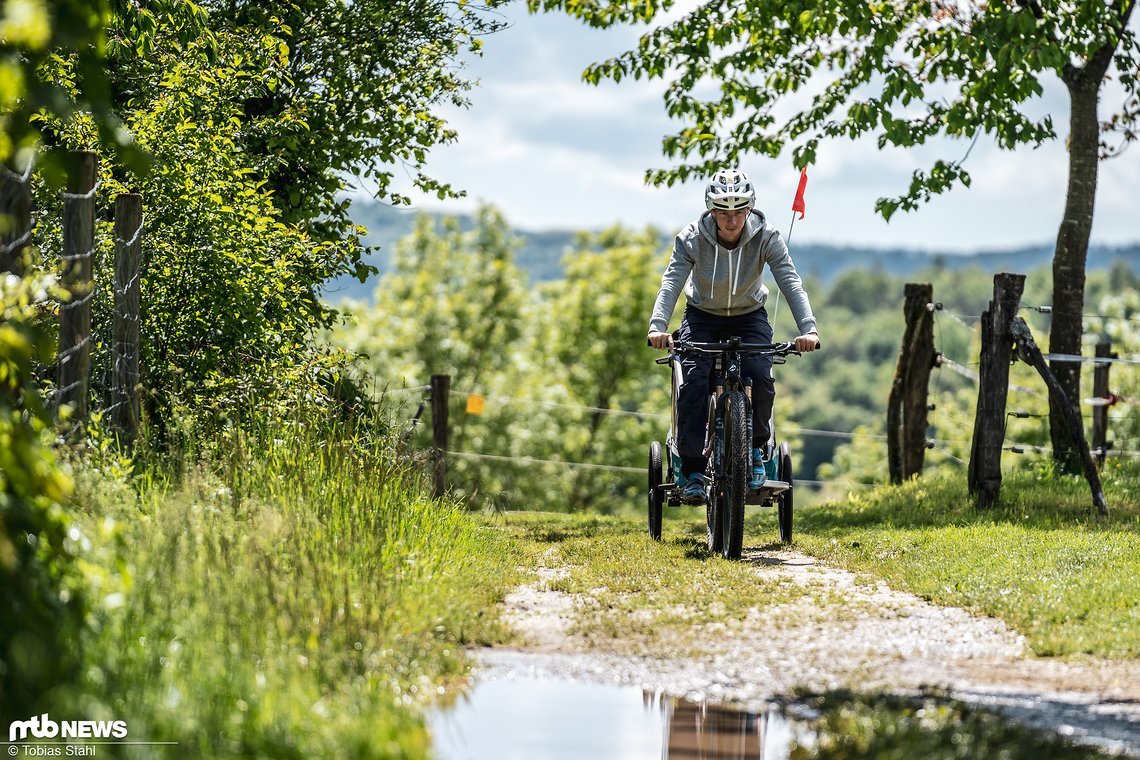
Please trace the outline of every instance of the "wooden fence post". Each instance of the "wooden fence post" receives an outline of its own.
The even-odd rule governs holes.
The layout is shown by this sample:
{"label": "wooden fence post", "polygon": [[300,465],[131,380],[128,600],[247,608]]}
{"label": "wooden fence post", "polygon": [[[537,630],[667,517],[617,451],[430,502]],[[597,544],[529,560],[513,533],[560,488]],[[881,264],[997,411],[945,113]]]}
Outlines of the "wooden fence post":
{"label": "wooden fence post", "polygon": [[0,273],[7,272],[18,275],[22,274],[22,251],[30,244],[32,231],[31,208],[30,171],[25,174],[19,173],[11,166],[0,167]]}
{"label": "wooden fence post", "polygon": [[[1108,399],[1110,395],[1110,387],[1109,376],[1111,366],[1109,362],[1094,363],[1093,386],[1093,398],[1098,402],[1093,406],[1092,415],[1092,433],[1091,438],[1092,456],[1095,464],[1099,467],[1103,465],[1110,445],[1107,439],[1108,404],[1099,402],[1103,399]],[[1097,342],[1095,349],[1095,356],[1099,358],[1117,358],[1117,354],[1111,351],[1111,344],[1107,342]]]}
{"label": "wooden fence post", "polygon": [[133,442],[138,433],[140,414],[140,328],[139,324],[142,221],[142,199],[140,195],[123,193],[116,196],[114,208],[115,272],[114,298],[112,404],[112,424],[126,443]]}
{"label": "wooden fence post", "polygon": [[1013,341],[1010,329],[1011,321],[1016,314],[1024,287],[1025,275],[1001,273],[994,275],[994,293],[988,309],[982,313],[979,379],[979,393],[968,470],[968,491],[977,497],[976,505],[977,509],[986,509],[993,505],[999,494],[1001,483],[1001,457],[1004,441],[1009,373]]}
{"label": "wooden fence post", "polygon": [[904,313],[906,324],[889,400],[887,418],[888,463],[891,482],[897,484],[921,473],[924,462],[929,408],[927,399],[929,378],[935,359],[933,335],[933,289],[930,283],[906,283],[904,291]]}
{"label": "wooden fence post", "polygon": [[437,374],[430,377],[433,435],[434,481],[434,494],[436,498],[442,497],[446,491],[448,438],[448,403],[451,379],[449,375]]}
{"label": "wooden fence post", "polygon": [[1068,399],[1060,383],[1048,365],[1034,340],[1027,324],[1019,317],[1014,317],[1010,326],[1011,333],[1018,346],[1021,358],[1035,368],[1045,381],[1050,391],[1050,398],[1058,401],[1070,436],[1078,455],[1091,490],[1094,504],[1101,516],[1106,516],[1108,512],[1107,504],[1095,465],[1092,459],[1084,433],[1079,408]]}
{"label": "wooden fence post", "polygon": [[76,425],[86,420],[88,411],[88,380],[91,328],[91,300],[94,295],[93,270],[95,202],[94,191],[97,175],[97,155],[92,152],[78,151],[70,154],[67,190],[64,194],[62,266],[61,284],[70,294],[67,301],[60,306],[60,327],[57,405],[70,405],[73,410],[72,420]]}

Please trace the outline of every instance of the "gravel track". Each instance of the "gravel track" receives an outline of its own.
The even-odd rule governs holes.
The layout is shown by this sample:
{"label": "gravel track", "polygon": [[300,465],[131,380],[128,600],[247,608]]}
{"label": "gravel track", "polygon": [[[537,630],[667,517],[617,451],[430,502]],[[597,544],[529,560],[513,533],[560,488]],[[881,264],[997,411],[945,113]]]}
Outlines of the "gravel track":
{"label": "gravel track", "polygon": [[[1098,745],[1113,754],[1140,757],[1140,663],[1084,659],[1037,658],[1027,654],[1024,639],[999,620],[933,604],[880,583],[867,585],[850,572],[823,565],[800,552],[745,549],[744,559],[760,575],[803,586],[805,593],[798,602],[756,608],[744,619],[699,630],[701,652],[694,656],[691,647],[658,647],[652,656],[623,645],[609,648],[575,634],[576,610],[584,600],[546,587],[567,572],[565,568],[543,567],[536,582],[518,589],[505,600],[507,619],[527,643],[517,648],[482,650],[476,677],[492,679],[521,672],[536,676],[638,685],[670,695],[753,706],[806,689],[815,692],[843,688],[911,693],[935,688],[970,703],[992,707],[1021,722]],[[843,611],[833,615],[811,591],[824,586],[844,597]]]}

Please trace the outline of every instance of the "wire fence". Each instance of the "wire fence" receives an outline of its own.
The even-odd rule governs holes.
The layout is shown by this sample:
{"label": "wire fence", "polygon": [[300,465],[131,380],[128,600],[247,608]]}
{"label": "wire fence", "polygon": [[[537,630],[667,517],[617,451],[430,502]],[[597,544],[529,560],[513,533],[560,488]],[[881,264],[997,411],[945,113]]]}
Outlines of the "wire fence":
{"label": "wire fence", "polygon": [[[926,307],[933,314],[938,337],[936,368],[944,368],[978,385],[980,381],[980,374],[973,368],[979,362],[958,362],[945,354],[944,335],[939,316],[946,316],[973,332],[978,329],[983,316],[956,314],[945,309],[942,303],[933,302]],[[1119,365],[1126,367],[1140,365],[1140,359],[1125,357],[1103,357],[1056,353],[1043,354],[1046,360],[1051,362],[1089,364],[1096,366]],[[1093,408],[1120,404],[1133,405],[1133,400],[1111,393],[1105,397],[1083,398],[1082,405]],[[1052,448],[1014,441],[1006,445],[1003,450],[1016,454],[1052,454]],[[1127,449],[1110,448],[1106,450],[1097,449],[1093,452],[1103,456],[1131,457],[1140,456],[1140,452]],[[1008,388],[1016,393],[1046,399],[1048,395],[1041,390],[1011,383]],[[1084,319],[1140,321],[1140,317],[1125,315],[1083,314]],[[1048,413],[1032,413],[1015,409],[1007,415],[1017,419],[1048,419]],[[1054,313],[1051,306],[1021,305],[1018,310],[1049,314]],[[944,443],[933,439],[927,445],[963,464],[967,463],[943,449]],[[950,422],[951,427],[971,427],[973,422],[954,415]],[[1124,422],[1133,418],[1134,414],[1108,416],[1110,422]],[[942,416],[950,416],[935,407],[931,410]],[[960,441],[957,445],[969,449],[970,445]]]}
{"label": "wire fence", "polygon": [[[62,202],[62,248],[53,259],[59,265],[62,294],[53,304],[60,321],[60,340],[54,363],[54,381],[47,381],[44,395],[51,406],[72,405],[79,422],[89,417],[109,415],[120,425],[128,425],[133,436],[138,420],[138,390],[140,381],[139,296],[142,275],[141,256],[144,228],[140,197],[121,193],[115,198],[114,231],[110,236],[99,233],[107,226],[97,221],[96,207],[104,184],[98,175],[98,161],[94,154],[79,152],[74,181],[82,184],[90,177],[90,187],[81,191],[62,190],[57,196]],[[38,220],[32,214],[23,233],[0,249],[6,261],[23,246],[32,244]],[[4,168],[6,178],[18,184],[18,192],[29,200],[33,197],[34,160],[21,175]],[[120,208],[124,197],[136,199],[139,210],[137,224],[124,217]],[[107,267],[97,267],[99,252],[106,247],[114,252],[112,276],[107,277]]]}

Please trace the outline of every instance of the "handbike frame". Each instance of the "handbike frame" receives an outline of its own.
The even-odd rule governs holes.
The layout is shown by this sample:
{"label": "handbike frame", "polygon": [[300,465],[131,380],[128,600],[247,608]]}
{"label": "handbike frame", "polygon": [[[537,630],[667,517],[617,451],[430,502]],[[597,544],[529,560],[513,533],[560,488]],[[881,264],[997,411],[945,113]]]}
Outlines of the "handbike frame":
{"label": "handbike frame", "polygon": [[[789,354],[799,354],[794,342],[767,344],[746,343],[736,336],[722,342],[696,342],[676,341],[669,356],[657,359],[656,364],[670,364],[673,382],[670,430],[666,448],[672,453],[677,439],[677,403],[681,377],[681,359],[694,354],[712,354],[714,358],[710,381],[709,412],[704,453],[706,457],[706,517],[709,549],[731,559],[740,558],[743,537],[743,515],[745,503],[769,506],[775,503],[781,507],[781,536],[790,541],[791,504],[790,459],[785,444],[779,452],[787,480],[769,480],[757,492],[748,492],[746,484],[751,477],[752,419],[751,380],[741,374],[743,359],[755,356],[770,356],[774,364],[783,364]],[[670,455],[668,477],[656,487],[672,507],[680,504]]]}

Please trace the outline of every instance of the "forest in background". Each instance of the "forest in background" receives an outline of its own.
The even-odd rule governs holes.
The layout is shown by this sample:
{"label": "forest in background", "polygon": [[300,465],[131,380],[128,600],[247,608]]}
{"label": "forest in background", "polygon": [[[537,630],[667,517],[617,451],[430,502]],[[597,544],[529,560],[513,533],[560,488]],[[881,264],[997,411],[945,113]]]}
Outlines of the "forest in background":
{"label": "forest in background", "polygon": [[[939,241],[933,241],[922,250],[890,247],[876,248],[836,245],[811,241],[810,234],[802,229],[793,240],[792,251],[802,276],[814,276],[830,286],[836,276],[852,269],[872,269],[901,277],[932,267],[959,269],[978,267],[986,271],[1026,272],[1050,263],[1055,247],[1049,242],[1010,249],[986,249],[964,254],[943,250]],[[365,249],[361,257],[363,263],[376,269],[378,273],[364,280],[349,274],[341,274],[324,285],[324,297],[331,302],[370,300],[379,278],[394,269],[394,246],[401,239],[412,233],[417,215],[423,212],[438,218],[440,214],[396,207],[384,202],[358,197],[351,200],[350,215],[364,230],[360,239]],[[520,242],[515,254],[515,262],[535,282],[563,279],[563,256],[573,245],[577,232],[569,229],[540,231],[512,228],[512,233]],[[1121,245],[1094,244],[1090,246],[1087,264],[1089,270],[1109,269],[1116,260],[1128,261],[1134,269],[1140,268],[1140,242]],[[477,215],[452,214],[463,231],[473,230],[478,223]],[[661,245],[670,245],[676,230],[660,230]],[[788,219],[782,217],[768,220],[785,233]]]}
{"label": "forest in background", "polygon": [[[659,230],[610,229],[576,234],[560,262],[565,278],[544,281],[521,268],[516,257],[524,242],[493,207],[483,207],[473,220],[419,214],[410,234],[393,246],[393,269],[378,280],[371,301],[342,301],[350,320],[328,333],[332,344],[363,355],[378,392],[397,408],[397,419],[413,419],[431,373],[452,375],[450,485],[477,505],[505,508],[620,511],[641,506],[648,442],[666,437],[669,409],[669,370],[652,362],[660,354],[644,345],[648,315],[670,252]],[[805,273],[805,284],[818,318],[824,350],[777,366],[777,436],[792,443],[798,479],[816,480],[825,495],[838,495],[854,485],[886,482],[885,409],[903,330],[903,283],[930,282],[943,310],[936,312],[936,349],[968,370],[979,361],[977,319],[991,297],[993,272],[976,265],[953,269],[935,257],[904,276],[867,268],[851,268],[828,280]],[[1106,337],[1122,357],[1140,355],[1140,279],[1135,257],[1121,257],[1089,271],[1085,333],[1089,346]],[[932,375],[928,470],[965,472],[976,401],[976,383],[944,365]],[[1032,416],[1011,420],[1008,441],[1044,448],[1049,444],[1045,387],[1027,366],[1013,370],[1013,384],[1040,392],[1011,394],[1010,408]],[[1022,311],[1041,341],[1049,329],[1048,315],[1034,308],[1049,305],[1052,289],[1047,264],[1029,270]],[[1134,407],[1124,403],[1112,410],[1110,428],[1118,450],[1140,450],[1140,421]],[[1134,365],[1118,365],[1113,374],[1114,389],[1124,399],[1138,399],[1140,386]],[[772,293],[776,340],[794,338],[794,325],[788,308],[776,306]],[[411,439],[422,449],[430,446],[430,425],[422,424]],[[467,397],[482,396],[482,413],[467,413]],[[1044,458],[1031,454],[1016,461],[1044,467]]]}

